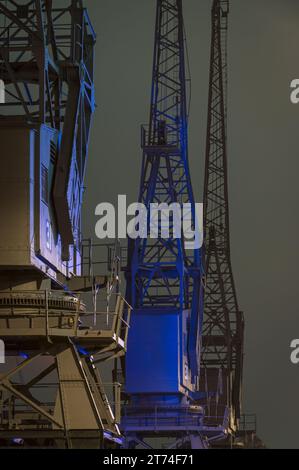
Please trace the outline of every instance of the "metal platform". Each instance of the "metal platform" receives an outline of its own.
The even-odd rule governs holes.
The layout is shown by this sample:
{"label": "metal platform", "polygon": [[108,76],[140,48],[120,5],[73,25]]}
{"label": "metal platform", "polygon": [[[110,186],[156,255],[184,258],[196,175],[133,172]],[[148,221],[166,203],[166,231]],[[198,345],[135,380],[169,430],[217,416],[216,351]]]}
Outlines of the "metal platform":
{"label": "metal platform", "polygon": [[178,132],[175,128],[168,130],[167,134],[164,139],[159,139],[159,137],[156,133],[154,137],[153,137],[149,129],[148,125],[141,125],[141,147],[145,154],[150,155],[150,154],[154,155],[167,156],[167,155],[178,156],[181,154],[181,150],[178,144],[179,140]]}
{"label": "metal platform", "polygon": [[[15,292],[0,292],[0,325],[1,337],[5,341],[7,354],[19,350],[19,338],[22,337],[22,347],[28,351],[40,351],[44,344],[53,343],[59,341],[63,338],[69,338],[79,347],[83,347],[88,351],[108,349],[116,353],[125,350],[129,324],[124,319],[124,308],[129,306],[120,294],[116,296],[115,310],[109,312],[105,311],[87,312],[79,292],[78,297],[73,297],[60,291],[29,291]],[[96,319],[96,323],[93,327],[84,325],[83,320]]]}
{"label": "metal platform", "polygon": [[124,407],[121,426],[130,442],[130,435],[133,441],[138,442],[142,444],[144,438],[148,439],[158,436],[168,438],[174,438],[179,446],[186,441],[186,436],[199,439],[202,443],[202,447],[209,446],[215,442],[227,440],[230,436],[229,429],[229,410],[227,409],[218,416],[212,416],[208,415],[208,410],[200,406],[194,406],[164,406],[151,408],[147,407]]}
{"label": "metal platform", "polygon": [[0,325],[1,337],[5,341],[7,359],[6,370],[0,376],[0,439],[8,440],[19,439],[28,446],[81,447],[101,448],[107,440],[112,445],[120,444],[121,436],[118,424],[120,417],[120,384],[113,384],[115,402],[114,411],[110,405],[106,391],[96,364],[125,354],[130,317],[130,307],[120,295],[115,295],[114,302],[107,311],[88,311],[85,304],[79,295],[75,297],[58,291],[15,291],[0,293]]}

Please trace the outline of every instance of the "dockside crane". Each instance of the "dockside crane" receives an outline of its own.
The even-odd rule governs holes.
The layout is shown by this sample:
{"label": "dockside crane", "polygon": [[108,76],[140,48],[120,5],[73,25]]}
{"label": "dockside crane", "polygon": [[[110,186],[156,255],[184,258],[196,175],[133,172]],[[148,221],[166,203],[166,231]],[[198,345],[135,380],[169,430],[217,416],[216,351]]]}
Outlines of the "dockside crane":
{"label": "dockside crane", "polygon": [[[202,407],[194,405],[193,396],[197,389],[200,369],[200,344],[202,320],[202,274],[201,251],[198,246],[188,251],[185,237],[163,236],[164,225],[159,218],[156,238],[145,237],[130,241],[127,272],[127,299],[133,308],[126,363],[126,393],[129,397],[129,405],[124,409],[123,428],[129,446],[146,445],[146,438],[166,436],[175,438],[177,446],[188,445],[195,448],[203,446],[199,431],[202,421]],[[196,226],[195,204],[191,182],[188,159],[188,143],[187,84],[185,66],[185,39],[182,4],[182,0],[157,0],[153,73],[149,124],[141,129],[141,144],[143,152],[139,200],[150,212],[151,204],[178,204],[182,208],[184,204],[189,204],[191,226]],[[174,215],[170,220],[170,234],[175,228]],[[156,223],[148,216],[148,222]]]}
{"label": "dockside crane", "polygon": [[[94,52],[96,35],[86,9],[82,0],[34,0],[26,2],[18,0],[0,0],[0,75],[5,84],[6,103],[0,103],[0,131],[1,149],[0,186],[0,337],[4,341],[7,363],[0,366],[0,445],[4,447],[14,445],[25,447],[96,448],[119,446],[121,442],[117,413],[110,404],[96,363],[125,354],[128,323],[123,324],[124,299],[118,294],[115,309],[102,315],[97,310],[90,313],[83,297],[87,291],[97,290],[106,285],[105,276],[96,277],[92,271],[93,261],[89,255],[86,272],[84,243],[81,231],[81,217],[89,139],[92,117],[95,109],[94,86]],[[90,316],[96,320],[90,325]]]}
{"label": "dockside crane", "polygon": [[239,309],[231,263],[229,223],[227,123],[227,44],[229,5],[229,0],[214,0],[212,8],[212,30],[208,111],[204,197],[205,278],[205,290],[202,350],[201,361],[201,389],[206,391],[205,405],[206,415],[206,424],[212,428],[214,423],[221,425],[224,439],[235,434],[238,428],[241,410],[242,373],[243,363],[243,334],[244,326],[243,315]]}

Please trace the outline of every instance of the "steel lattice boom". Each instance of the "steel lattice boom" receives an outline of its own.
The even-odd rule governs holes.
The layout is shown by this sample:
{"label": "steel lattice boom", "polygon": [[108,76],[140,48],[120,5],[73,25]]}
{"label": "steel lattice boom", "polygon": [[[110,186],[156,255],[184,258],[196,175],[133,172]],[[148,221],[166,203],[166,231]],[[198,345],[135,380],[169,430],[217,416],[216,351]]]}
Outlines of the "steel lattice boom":
{"label": "steel lattice boom", "polygon": [[[232,270],[230,252],[228,192],[227,169],[227,134],[226,130],[227,74],[227,40],[229,5],[229,0],[214,0],[212,11],[212,34],[208,120],[204,201],[205,256],[206,278],[203,335],[202,362],[205,371],[203,375],[208,393],[217,387],[216,400],[216,405],[220,403],[230,411],[231,421],[231,426],[235,426],[240,415],[240,401],[243,354],[243,316],[239,310]],[[213,400],[209,398],[209,406]]]}
{"label": "steel lattice boom", "polygon": [[[151,104],[149,126],[142,126],[142,141],[143,155],[139,201],[149,209],[151,204],[190,204],[191,222],[194,226],[194,199],[191,184],[188,161],[188,148],[187,135],[188,125],[186,99],[185,44],[181,0],[158,0],[157,8]],[[191,328],[192,332],[189,343],[189,352],[194,376],[198,375],[197,348],[200,330],[200,317],[199,313],[201,272],[200,267],[200,249],[186,252],[183,239],[173,237],[163,238],[163,222],[157,221],[157,239],[137,239],[129,248],[131,262],[129,269],[129,297],[135,308],[168,309],[172,308],[187,309],[191,308]],[[173,234],[174,216],[170,223],[170,234]]]}

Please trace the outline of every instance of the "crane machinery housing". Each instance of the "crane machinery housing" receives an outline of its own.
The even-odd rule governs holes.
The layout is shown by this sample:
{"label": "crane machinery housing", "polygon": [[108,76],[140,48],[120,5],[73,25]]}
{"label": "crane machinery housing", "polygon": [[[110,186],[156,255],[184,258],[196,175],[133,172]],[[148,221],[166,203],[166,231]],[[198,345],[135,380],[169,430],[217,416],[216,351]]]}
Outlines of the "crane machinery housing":
{"label": "crane machinery housing", "polygon": [[93,69],[96,35],[82,0],[33,0],[25,2],[18,0],[0,0],[0,74],[5,84],[6,103],[0,104],[0,136],[1,142],[0,209],[1,224],[0,241],[0,335],[5,344],[7,363],[1,367],[0,384],[0,443],[5,447],[15,442],[24,447],[101,447],[119,445],[120,435],[117,414],[112,412],[96,362],[124,354],[128,324],[123,322],[124,298],[116,296],[115,309],[103,324],[99,315],[91,328],[88,311],[79,291],[96,292],[105,285],[105,277],[96,278],[90,269],[87,273],[82,259],[86,258],[81,231],[81,215],[85,173],[92,116],[95,108]]}

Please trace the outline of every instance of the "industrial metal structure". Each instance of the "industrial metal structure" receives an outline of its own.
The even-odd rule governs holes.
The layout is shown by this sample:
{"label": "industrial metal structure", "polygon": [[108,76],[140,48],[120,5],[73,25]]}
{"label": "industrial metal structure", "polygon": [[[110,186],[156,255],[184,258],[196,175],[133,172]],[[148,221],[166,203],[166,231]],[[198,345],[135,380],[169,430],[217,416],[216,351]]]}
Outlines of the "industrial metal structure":
{"label": "industrial metal structure", "polygon": [[[174,437],[177,446],[186,445],[195,448],[203,447],[200,430],[203,414],[200,406],[195,406],[194,395],[198,388],[200,365],[200,344],[202,321],[202,271],[200,246],[196,244],[191,250],[181,232],[176,236],[176,209],[188,207],[188,216],[182,217],[189,220],[190,226],[196,227],[197,223],[188,162],[188,143],[187,84],[185,66],[185,37],[183,19],[182,0],[157,0],[154,57],[149,125],[142,127],[141,142],[143,153],[139,200],[148,210],[147,237],[130,240],[128,252],[127,283],[127,299],[133,308],[126,360],[126,379],[125,390],[129,398],[129,405],[125,407],[122,425],[129,446],[146,445],[147,438],[161,436]],[[151,206],[154,202],[161,208],[161,219],[157,220],[151,215]],[[169,227],[163,221],[163,211],[173,203]],[[149,225],[155,228],[155,236],[151,237]]]}
{"label": "industrial metal structure", "polygon": [[[96,38],[89,16],[81,0],[36,0],[28,1],[0,0],[0,74],[5,84],[6,103],[0,105],[0,134],[1,144],[0,203],[1,230],[0,235],[0,337],[4,340],[6,352],[6,366],[1,366],[0,383],[0,445],[9,446],[16,442],[22,446],[91,447],[97,448],[120,445],[119,417],[112,411],[96,363],[125,354],[128,323],[130,308],[119,293],[102,314],[95,309],[95,301],[98,292],[108,284],[105,277],[97,277],[92,270],[92,259],[88,259],[89,272],[84,271],[86,245],[82,244],[81,231],[81,212],[91,119],[95,108],[93,75],[94,49]],[[91,308],[85,292],[91,292],[94,301]],[[115,391],[116,403],[119,394],[116,386]],[[87,253],[92,252],[87,244]]]}
{"label": "industrial metal structure", "polygon": [[[127,272],[127,294],[134,309],[126,367],[126,390],[130,404],[124,408],[123,427],[129,446],[149,446],[148,438],[175,437],[169,446],[199,448],[209,446],[247,446],[248,435],[255,436],[250,442],[259,442],[254,430],[245,432],[240,424],[241,414],[244,321],[238,305],[230,257],[229,215],[227,161],[227,49],[229,0],[213,0],[212,10],[210,71],[204,197],[204,249],[187,252],[183,242],[174,237],[163,239],[163,217],[157,222],[159,233],[157,240],[141,239],[129,243],[129,264]],[[157,0],[157,10],[151,107],[149,128],[142,127],[143,158],[139,201],[147,207],[152,203],[194,203],[188,167],[188,118],[184,51],[185,44],[182,2]],[[204,270],[200,267],[203,259]]]}
{"label": "industrial metal structure", "polygon": [[[214,0],[212,8],[212,32],[210,70],[207,137],[204,195],[204,227],[205,249],[205,293],[202,349],[201,364],[201,389],[205,390],[205,405],[206,415],[214,417],[214,426],[222,425],[223,439],[233,438],[238,428],[241,410],[242,371],[243,359],[243,315],[239,310],[232,270],[230,252],[228,184],[227,163],[227,43],[229,4],[229,0]],[[218,439],[222,436],[220,432]]]}
{"label": "industrial metal structure", "polygon": [[[139,201],[147,210],[147,215],[138,220],[146,236],[129,239],[125,271],[126,283],[126,301],[120,293],[118,285],[123,255],[118,244],[108,246],[108,268],[95,260],[95,251],[103,246],[81,238],[81,216],[90,129],[95,106],[93,69],[96,35],[82,0],[0,0],[0,77],[4,81],[6,102],[0,105],[1,172],[0,177],[0,337],[5,342],[6,364],[0,367],[0,446],[79,448],[153,447],[152,440],[158,438],[158,444],[174,448],[236,447],[261,445],[255,434],[255,423],[241,416],[244,319],[238,305],[231,263],[230,248],[227,156],[227,45],[229,0],[213,0],[211,53],[204,197],[204,227],[201,235],[192,187],[188,159],[188,84],[185,35],[182,0],[157,0],[153,71],[149,123],[141,128],[142,159]],[[112,384],[114,401],[113,408],[101,376],[101,364],[113,358],[115,362]],[[120,357],[125,384],[122,396],[117,366]]]}

